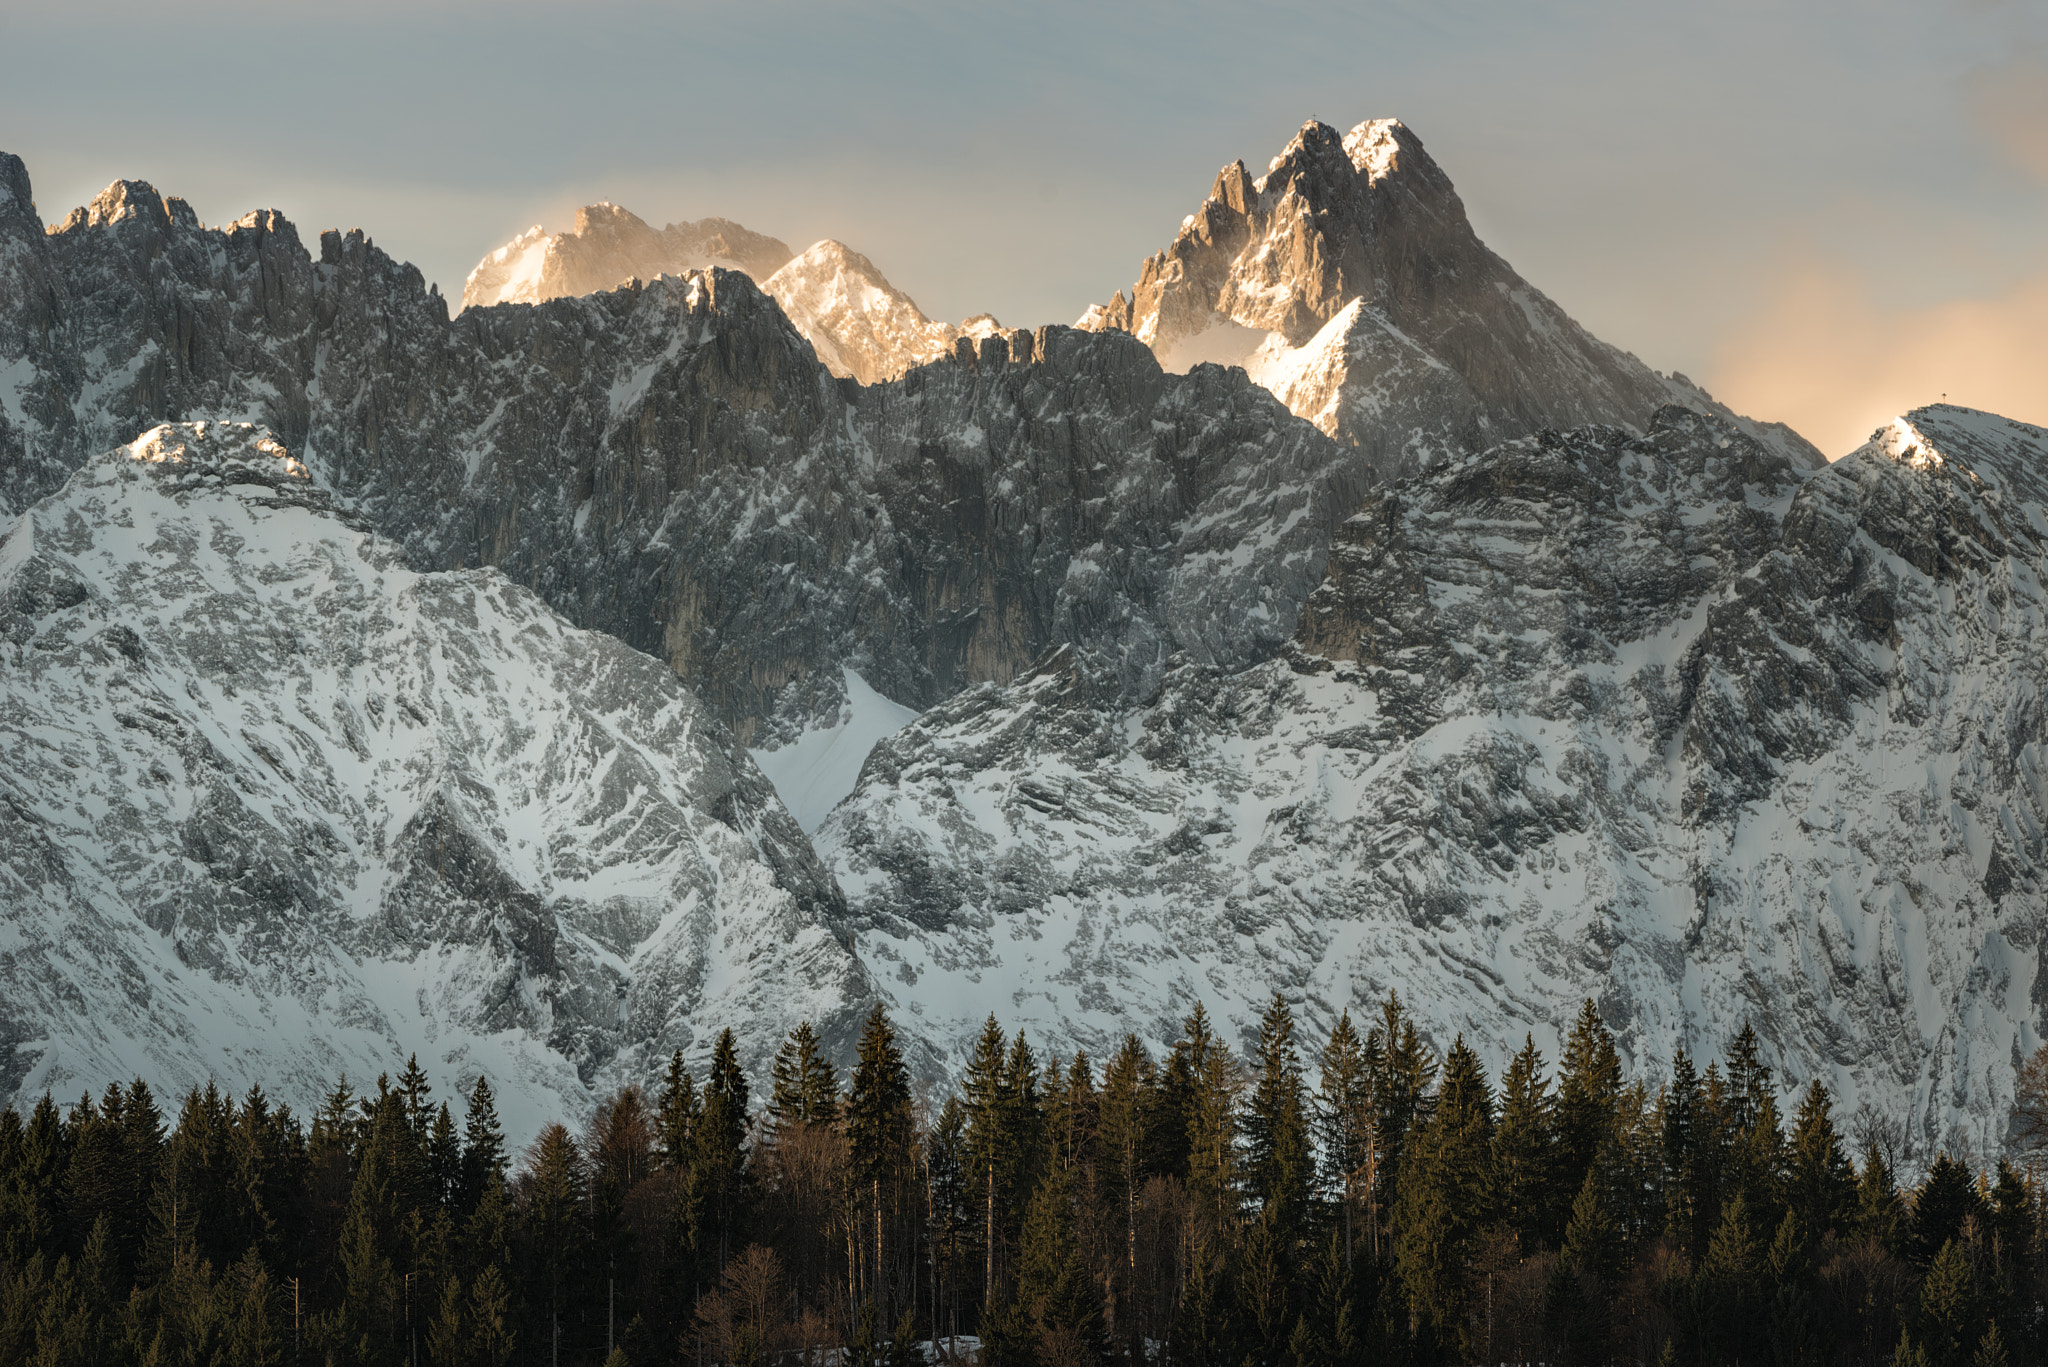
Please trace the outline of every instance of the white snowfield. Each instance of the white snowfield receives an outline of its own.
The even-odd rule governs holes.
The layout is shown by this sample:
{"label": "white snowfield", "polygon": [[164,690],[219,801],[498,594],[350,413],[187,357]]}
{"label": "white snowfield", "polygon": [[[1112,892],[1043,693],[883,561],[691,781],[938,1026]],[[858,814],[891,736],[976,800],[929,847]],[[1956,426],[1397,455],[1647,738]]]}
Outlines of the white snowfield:
{"label": "white snowfield", "polygon": [[664,665],[603,634],[577,630],[495,570],[421,574],[335,507],[273,438],[243,423],[164,425],[90,463],[0,540],[0,1022],[0,1091],[67,1098],[136,1075],[173,1094],[210,1076],[235,1089],[257,1082],[304,1114],[344,1070],[360,1089],[414,1052],[443,1095],[488,1073],[515,1139],[551,1118],[581,1116],[596,1091],[650,1073],[674,1046],[702,1062],[719,1027],[734,1026],[755,1068],[797,1020],[834,1021],[865,996],[864,975],[826,919],[837,903],[800,832],[725,730]]}
{"label": "white snowfield", "polygon": [[911,1028],[960,1061],[989,1010],[1048,1050],[1104,1053],[1129,1029],[1162,1048],[1197,999],[1243,1038],[1275,989],[1292,1001],[1310,1038],[1397,989],[1440,1052],[1461,1032],[1496,1069],[1530,1031],[1551,1060],[1582,998],[1598,1001],[1633,1068],[1664,1070],[1679,1047],[1716,1059],[1746,1018],[1759,1029],[1785,1095],[1819,1076],[1852,1116],[1864,1102],[1912,1120],[1915,1143],[1997,1150],[2018,1062],[2042,1043],[2048,890],[2048,430],[1942,406],[1902,417],[1855,454],[1816,472],[1799,468],[1722,421],[1667,408],[1644,438],[1600,427],[1509,445],[1388,487],[1345,527],[1291,654],[1233,675],[1187,668],[1147,706],[1123,707],[1070,659],[948,700],[879,746],[855,791],[817,838],[862,927],[857,948]]}
{"label": "white snowfield", "polygon": [[851,669],[843,669],[844,702],[829,724],[816,724],[802,731],[796,739],[774,750],[760,749],[749,751],[756,763],[773,784],[780,798],[806,834],[814,833],[837,803],[854,790],[862,766],[875,744],[916,719],[918,712],[887,699]]}

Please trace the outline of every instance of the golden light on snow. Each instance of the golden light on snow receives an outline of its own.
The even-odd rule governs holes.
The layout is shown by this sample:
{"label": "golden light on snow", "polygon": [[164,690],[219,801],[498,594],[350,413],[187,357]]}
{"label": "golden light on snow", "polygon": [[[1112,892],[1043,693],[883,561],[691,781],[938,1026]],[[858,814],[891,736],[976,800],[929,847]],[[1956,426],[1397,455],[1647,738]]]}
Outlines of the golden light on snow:
{"label": "golden light on snow", "polygon": [[1706,387],[1739,412],[1788,423],[1833,459],[1849,453],[1892,417],[1924,404],[1945,401],[2048,425],[2048,271],[2023,280],[1999,295],[1913,307],[1889,304],[1877,284],[1847,269],[1811,263],[1788,270],[1764,310],[1722,342]]}

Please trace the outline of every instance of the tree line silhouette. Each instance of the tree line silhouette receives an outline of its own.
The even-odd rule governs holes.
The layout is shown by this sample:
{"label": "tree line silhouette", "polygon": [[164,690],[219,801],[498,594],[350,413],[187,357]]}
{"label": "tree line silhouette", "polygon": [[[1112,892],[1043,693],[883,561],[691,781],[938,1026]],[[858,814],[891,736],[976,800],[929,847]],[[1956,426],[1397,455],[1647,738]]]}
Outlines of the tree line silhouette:
{"label": "tree line silhouette", "polygon": [[[1906,1188],[1880,1134],[1851,1162],[1825,1087],[1809,1085],[1788,1124],[1749,1026],[1703,1071],[1681,1052],[1666,1079],[1625,1081],[1611,1034],[1587,1001],[1553,1075],[1529,1040],[1494,1083],[1462,1036],[1438,1059],[1392,994],[1363,1029],[1345,1014],[1312,1057],[1277,995],[1240,1058],[1198,1005],[1161,1059],[1132,1036],[1100,1067],[1084,1055],[1045,1061],[990,1017],[953,1094],[936,1103],[914,1086],[888,1016],[877,1006],[843,1081],[808,1024],[784,1041],[759,1105],[725,1031],[701,1080],[676,1055],[662,1077],[604,1099],[581,1135],[551,1123],[521,1155],[509,1154],[485,1079],[453,1108],[435,1099],[416,1061],[360,1097],[341,1081],[307,1123],[254,1088],[238,1102],[210,1085],[187,1094],[170,1125],[144,1082],[0,1117],[0,1363],[427,1366],[825,1363],[887,1367],[945,1357],[1003,1367],[1153,1362],[1188,1367],[1328,1367],[1356,1363],[1536,1362],[2017,1364],[2044,1361],[2042,1188],[2008,1160],[1985,1172],[1942,1153]],[[2048,1050],[2022,1080],[2048,1092]]]}

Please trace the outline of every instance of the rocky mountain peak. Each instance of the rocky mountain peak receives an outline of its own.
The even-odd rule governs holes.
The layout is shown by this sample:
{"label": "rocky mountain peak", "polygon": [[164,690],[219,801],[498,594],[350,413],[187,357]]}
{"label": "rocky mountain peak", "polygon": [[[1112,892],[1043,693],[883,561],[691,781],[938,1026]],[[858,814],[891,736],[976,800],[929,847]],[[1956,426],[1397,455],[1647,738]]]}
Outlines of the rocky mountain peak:
{"label": "rocky mountain peak", "polygon": [[810,339],[820,359],[834,375],[873,384],[945,355],[963,330],[929,319],[907,295],[895,288],[868,258],[837,241],[828,239],[818,242],[780,268],[762,284],[765,291],[775,297],[798,330]]}
{"label": "rocky mountain peak", "polygon": [[715,266],[742,271],[761,282],[793,256],[788,246],[723,218],[674,223],[657,230],[629,210],[605,200],[579,208],[572,231],[549,236],[538,224],[485,256],[467,278],[462,303],[465,308],[504,303],[537,303],[548,299],[607,291],[631,279],[649,280],[664,274],[678,275]]}
{"label": "rocky mountain peak", "polygon": [[168,230],[170,218],[162,197],[149,182],[136,180],[117,180],[111,184],[87,206],[73,211],[65,226],[70,227],[75,222],[91,227],[110,227],[132,220],[140,220],[161,230]]}
{"label": "rocky mountain peak", "polygon": [[[1308,121],[1255,181],[1239,162],[1223,168],[1201,208],[1186,218],[1169,246],[1144,262],[1136,285],[1083,315],[1080,327],[1129,331],[1153,347],[1169,370],[1207,362],[1240,365],[1299,414],[1346,444],[1362,447],[1381,473],[1396,474],[1535,431],[1601,422],[1637,429],[1657,407],[1672,400],[1727,412],[1694,386],[1674,382],[1591,336],[1477,238],[1454,187],[1411,128],[1394,119],[1376,119],[1343,133],[1321,121]],[[1809,464],[1820,458],[1793,433],[1747,427]]]}

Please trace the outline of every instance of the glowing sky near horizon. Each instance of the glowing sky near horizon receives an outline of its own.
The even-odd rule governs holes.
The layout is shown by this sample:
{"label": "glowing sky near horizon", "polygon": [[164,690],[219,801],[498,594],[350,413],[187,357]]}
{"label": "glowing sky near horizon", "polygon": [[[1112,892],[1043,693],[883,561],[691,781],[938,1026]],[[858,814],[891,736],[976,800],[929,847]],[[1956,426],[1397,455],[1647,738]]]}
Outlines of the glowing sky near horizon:
{"label": "glowing sky near horizon", "polygon": [[1592,331],[1662,369],[1684,370],[1740,409],[1789,422],[1838,456],[1894,412],[1941,397],[2048,424],[2048,7],[2039,0],[1858,0],[1854,3],[1424,0],[1389,3],[952,3],[544,4],[369,0],[349,6],[249,1],[0,3],[0,49],[12,55],[0,95],[0,146],[27,160],[43,218],[54,221],[118,176],[146,179],[216,223],[274,205],[304,229],[360,226],[455,297],[476,258],[533,222],[565,229],[577,204],[610,198],[655,223],[719,214],[801,246],[831,235],[863,252],[935,317],[991,312],[1011,325],[1066,321],[1131,281],[1233,158],[1259,171],[1303,121],[1402,117],[1453,177],[1483,238]]}

